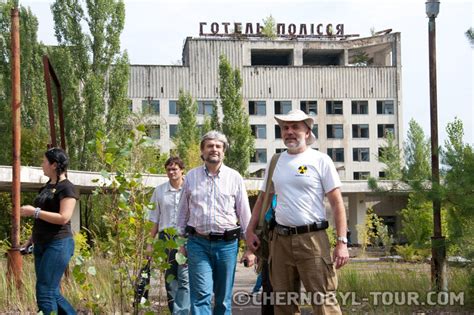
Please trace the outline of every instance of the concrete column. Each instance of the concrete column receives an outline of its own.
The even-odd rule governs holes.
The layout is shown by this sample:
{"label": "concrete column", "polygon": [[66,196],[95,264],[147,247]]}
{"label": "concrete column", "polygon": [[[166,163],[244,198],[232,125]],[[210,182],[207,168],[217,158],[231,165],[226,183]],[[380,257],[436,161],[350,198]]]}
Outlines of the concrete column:
{"label": "concrete column", "polygon": [[356,226],[365,224],[367,206],[366,208],[365,193],[355,193],[349,195],[349,212],[348,219],[349,217],[349,222],[348,226],[351,232],[351,240],[353,244],[358,244],[358,235]]}
{"label": "concrete column", "polygon": [[75,208],[73,214],[71,218],[71,226],[72,232],[73,234],[80,231],[80,200],[77,200],[75,206]]}
{"label": "concrete column", "polygon": [[295,47],[293,51],[293,65],[296,66],[302,66],[303,64],[303,49],[298,47]]}

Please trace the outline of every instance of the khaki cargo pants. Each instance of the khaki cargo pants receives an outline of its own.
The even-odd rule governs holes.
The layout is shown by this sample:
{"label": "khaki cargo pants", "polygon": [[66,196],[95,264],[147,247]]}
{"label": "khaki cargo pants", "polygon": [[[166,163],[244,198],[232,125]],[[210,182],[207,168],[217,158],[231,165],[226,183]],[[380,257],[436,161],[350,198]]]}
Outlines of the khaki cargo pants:
{"label": "khaki cargo pants", "polygon": [[[277,234],[274,230],[270,246],[270,256],[269,261],[270,277],[274,292],[275,314],[300,314],[299,303],[303,302],[311,302],[314,314],[342,314],[336,299],[337,277],[330,253],[329,241],[325,230],[302,234],[285,236]],[[295,298],[299,296],[300,288],[300,279],[307,293],[300,302]]]}

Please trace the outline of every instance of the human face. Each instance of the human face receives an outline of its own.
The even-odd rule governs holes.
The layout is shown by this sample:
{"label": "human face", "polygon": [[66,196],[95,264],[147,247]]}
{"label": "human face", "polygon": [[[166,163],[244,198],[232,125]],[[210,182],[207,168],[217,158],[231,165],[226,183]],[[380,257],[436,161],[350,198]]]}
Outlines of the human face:
{"label": "human face", "polygon": [[282,135],[283,140],[285,145],[288,149],[288,152],[293,153],[298,153],[303,152],[306,148],[306,140],[309,138],[310,134],[309,128],[307,126],[302,120],[297,122],[283,122],[281,127]]}
{"label": "human face", "polygon": [[215,140],[206,140],[202,149],[201,150],[201,154],[203,158],[203,160],[207,163],[213,164],[217,164],[221,163],[224,157],[224,145],[221,141]]}
{"label": "human face", "polygon": [[56,163],[55,161],[52,165],[44,155],[43,160],[43,161],[41,165],[44,175],[50,178],[56,178]]}
{"label": "human face", "polygon": [[176,181],[182,178],[183,174],[183,170],[179,167],[179,165],[173,163],[173,164],[168,165],[166,168],[166,173],[170,181]]}

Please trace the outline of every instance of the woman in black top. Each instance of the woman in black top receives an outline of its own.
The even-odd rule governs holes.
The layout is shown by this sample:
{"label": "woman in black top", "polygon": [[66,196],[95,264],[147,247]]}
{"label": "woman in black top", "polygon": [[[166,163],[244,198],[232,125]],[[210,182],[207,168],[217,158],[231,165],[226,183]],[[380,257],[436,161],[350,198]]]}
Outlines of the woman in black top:
{"label": "woman in black top", "polygon": [[70,219],[73,213],[78,195],[74,186],[66,177],[66,171],[68,164],[68,158],[65,152],[59,148],[53,148],[46,151],[42,165],[44,175],[50,178],[46,185],[40,189],[38,196],[34,199],[34,205],[23,205],[20,210],[22,216],[31,216],[35,218],[32,236],[27,246],[34,242],[35,269],[36,273],[36,295],[38,308],[45,314],[76,314],[75,310],[61,294],[59,289],[60,281],[74,252],[74,242],[72,236]]}

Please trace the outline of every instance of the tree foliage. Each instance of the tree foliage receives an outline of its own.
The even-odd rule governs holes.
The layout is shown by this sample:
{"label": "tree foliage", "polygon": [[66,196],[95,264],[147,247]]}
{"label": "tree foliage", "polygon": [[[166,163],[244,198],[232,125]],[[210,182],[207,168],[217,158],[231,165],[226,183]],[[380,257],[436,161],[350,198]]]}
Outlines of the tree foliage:
{"label": "tree foliage", "polygon": [[185,164],[187,169],[193,168],[201,164],[199,143],[200,139],[200,132],[197,123],[196,117],[198,110],[198,106],[189,93],[181,91],[180,90],[177,104],[179,112],[179,121],[176,135],[173,139],[178,154]]}
{"label": "tree foliage", "polygon": [[243,105],[241,92],[242,82],[238,68],[234,70],[224,55],[220,55],[220,65],[219,63],[220,95],[221,103],[224,117],[223,118],[222,128],[223,132],[227,137],[230,146],[226,153],[226,159],[225,163],[236,170],[243,175],[247,174],[247,169],[250,162],[250,157],[255,153],[254,145],[255,141],[252,135],[248,115],[244,109]]}
{"label": "tree foliage", "polygon": [[277,37],[276,26],[276,22],[272,15],[271,15],[266,18],[263,19],[263,21],[262,34],[268,38],[273,40],[274,39]]}
{"label": "tree foliage", "polygon": [[378,161],[384,163],[386,167],[382,170],[385,172],[385,179],[392,180],[400,180],[402,177],[402,168],[401,153],[399,148],[395,140],[393,133],[387,131],[386,138],[386,144],[381,147],[382,149],[381,155],[378,159]]}
{"label": "tree foliage", "polygon": [[125,15],[125,7],[123,1],[117,0],[89,0],[84,3],[79,1],[56,0],[51,7],[54,19],[54,25],[55,33],[59,46],[51,51],[53,65],[56,69],[64,91],[64,108],[68,150],[71,160],[72,167],[77,169],[96,170],[94,153],[89,150],[87,143],[95,138],[95,133],[99,130],[118,138],[125,138],[124,126],[129,113],[128,108],[127,89],[129,69],[127,54],[120,50],[120,35],[124,27]]}
{"label": "tree foliage", "polygon": [[[45,48],[43,44],[37,41],[38,21],[29,8],[21,6],[19,10],[20,14],[20,58],[21,100],[22,154],[21,159],[22,165],[39,165],[48,141],[48,129],[47,102],[45,90],[42,58]],[[0,152],[0,164],[10,165],[12,161],[12,135],[11,88],[12,84],[11,77],[11,10],[14,6],[14,1],[10,0],[0,4],[0,113],[0,136],[3,142],[3,148]]]}
{"label": "tree foliage", "polygon": [[474,258],[474,230],[471,225],[474,220],[474,154],[473,147],[463,142],[463,137],[464,133],[462,120],[456,118],[453,122],[448,124],[447,131],[448,138],[445,142],[445,148],[443,156],[443,162],[448,168],[445,175],[444,186],[444,194],[449,213],[448,220],[449,232],[450,230],[449,240],[460,248],[462,248],[462,254],[470,258]]}
{"label": "tree foliage", "polygon": [[407,137],[407,140],[405,144],[405,152],[404,150],[406,169],[405,176],[407,180],[412,180],[419,181],[431,179],[430,155],[431,156],[429,139],[426,138],[422,128],[414,119],[410,119]]}

